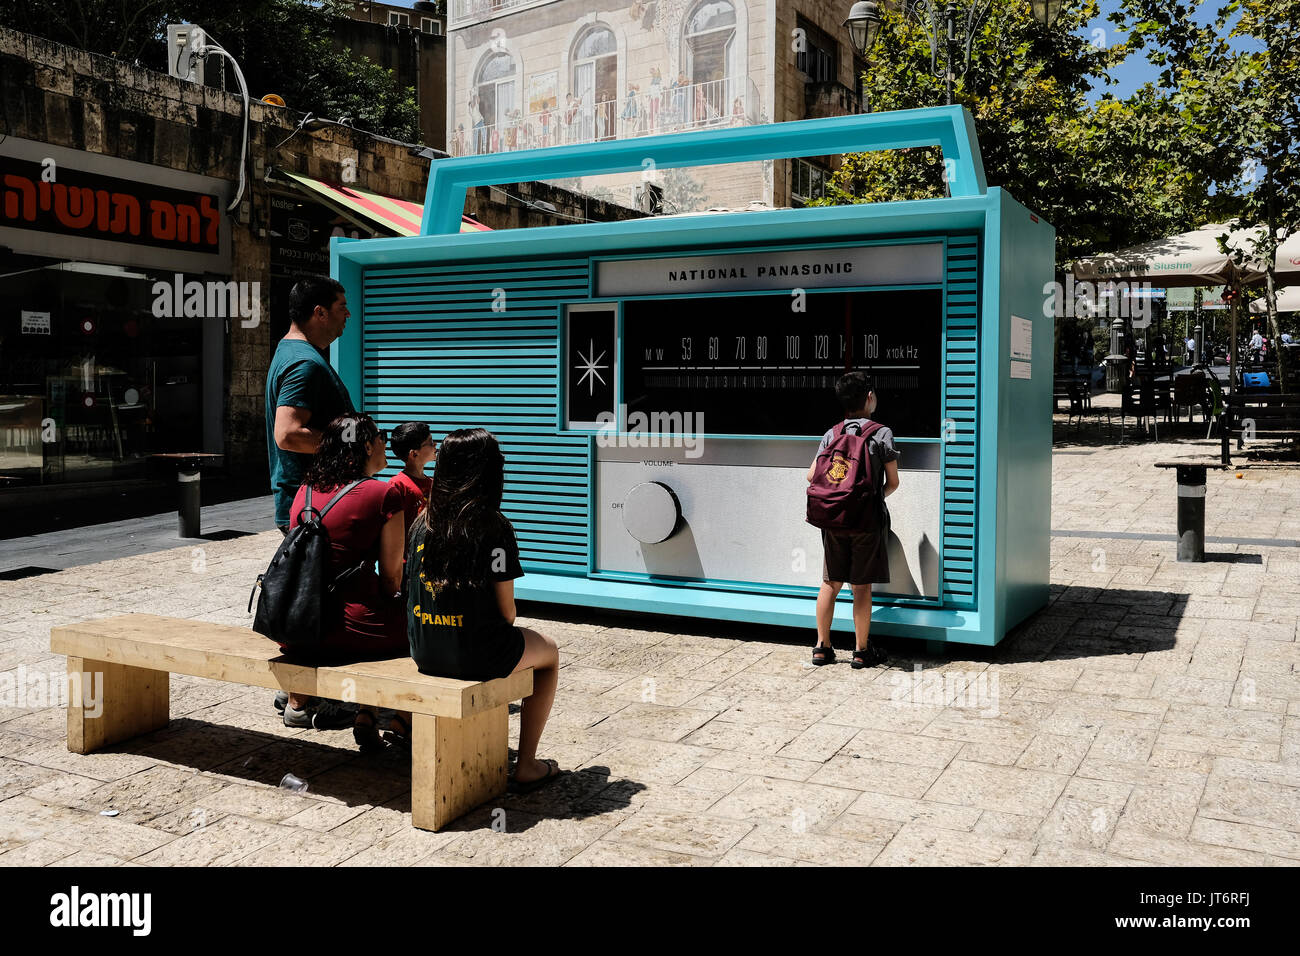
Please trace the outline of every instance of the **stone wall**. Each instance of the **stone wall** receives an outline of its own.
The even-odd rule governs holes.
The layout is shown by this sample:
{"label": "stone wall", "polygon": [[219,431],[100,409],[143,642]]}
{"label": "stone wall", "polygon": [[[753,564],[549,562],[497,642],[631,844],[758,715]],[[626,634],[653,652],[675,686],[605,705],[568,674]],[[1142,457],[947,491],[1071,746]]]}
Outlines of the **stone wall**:
{"label": "stone wall", "polygon": [[[200,174],[233,182],[238,181],[243,107],[240,97],[13,31],[0,29],[0,86],[6,135]],[[232,223],[232,279],[261,282],[263,317],[270,314],[268,230],[270,191],[263,176],[272,166],[323,180],[342,182],[345,161],[355,162],[356,187],[414,202],[423,202],[429,165],[402,146],[380,141],[348,128],[334,126],[294,133],[303,114],[253,101],[250,108],[250,147],[253,175]],[[245,475],[265,471],[264,382],[271,352],[270,323],[264,320],[251,329],[233,321],[226,341],[224,439],[227,468]],[[593,201],[541,184],[517,184],[506,188],[515,195],[552,202],[563,217],[528,208],[491,190],[478,190],[468,204],[469,213],[492,228],[563,224],[578,216],[588,219],[637,218],[635,211]]]}

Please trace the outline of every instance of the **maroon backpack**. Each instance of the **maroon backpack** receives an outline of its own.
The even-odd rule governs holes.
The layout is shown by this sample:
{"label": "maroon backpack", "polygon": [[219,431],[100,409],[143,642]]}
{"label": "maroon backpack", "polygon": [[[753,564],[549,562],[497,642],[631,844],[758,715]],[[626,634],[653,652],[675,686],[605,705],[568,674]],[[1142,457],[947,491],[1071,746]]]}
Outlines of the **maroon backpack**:
{"label": "maroon backpack", "polygon": [[880,508],[879,491],[874,480],[868,448],[870,437],[883,426],[876,422],[869,422],[864,426],[855,421],[836,425],[826,448],[819,453],[815,462],[813,479],[807,488],[807,522],[820,529],[843,533],[869,530],[877,526]]}

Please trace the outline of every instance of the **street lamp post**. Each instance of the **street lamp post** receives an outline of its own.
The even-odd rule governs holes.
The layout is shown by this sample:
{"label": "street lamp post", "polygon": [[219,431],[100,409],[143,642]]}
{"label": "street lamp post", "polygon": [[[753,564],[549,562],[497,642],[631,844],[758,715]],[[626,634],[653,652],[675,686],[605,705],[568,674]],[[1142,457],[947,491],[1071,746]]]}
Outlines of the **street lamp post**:
{"label": "street lamp post", "polygon": [[[925,32],[931,51],[931,73],[945,81],[945,103],[951,106],[955,77],[964,76],[969,68],[974,37],[990,7],[992,0],[972,0],[962,23],[961,8],[955,0],[948,0],[940,6],[935,0],[903,0],[903,16],[912,18]],[[863,59],[879,34],[883,19],[879,4],[871,0],[858,0],[843,24],[848,30],[851,46]],[[1028,0],[1035,18],[1045,26],[1051,26],[1059,15],[1063,0]],[[940,45],[940,28],[942,32],[943,66],[939,67]]]}

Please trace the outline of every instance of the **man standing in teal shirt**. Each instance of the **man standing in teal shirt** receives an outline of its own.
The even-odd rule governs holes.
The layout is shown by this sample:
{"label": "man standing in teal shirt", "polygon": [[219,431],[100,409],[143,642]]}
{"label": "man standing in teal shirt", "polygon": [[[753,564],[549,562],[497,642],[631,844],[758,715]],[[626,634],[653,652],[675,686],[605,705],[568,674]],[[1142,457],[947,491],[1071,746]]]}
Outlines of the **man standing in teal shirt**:
{"label": "man standing in teal shirt", "polygon": [[[265,415],[270,478],[275,504],[275,523],[283,535],[288,533],[291,507],[305,471],[319,447],[323,430],[333,418],[356,411],[346,387],[321,353],[342,334],[349,315],[343,284],[327,276],[312,275],[299,278],[289,294],[290,329],[278,344],[268,371],[265,392]],[[294,711],[294,723],[286,713],[285,726],[312,726],[322,730],[353,726],[356,706],[314,698],[300,711]],[[276,711],[285,711],[288,695],[280,690],[274,700]]]}
{"label": "man standing in teal shirt", "polygon": [[323,429],[335,417],[356,411],[346,387],[322,354],[342,333],[350,314],[342,284],[327,276],[305,276],[295,283],[289,295],[290,329],[277,346],[268,371],[265,392],[266,431],[271,484],[275,499],[275,523],[282,533],[288,532],[291,505],[306,469],[319,446]]}

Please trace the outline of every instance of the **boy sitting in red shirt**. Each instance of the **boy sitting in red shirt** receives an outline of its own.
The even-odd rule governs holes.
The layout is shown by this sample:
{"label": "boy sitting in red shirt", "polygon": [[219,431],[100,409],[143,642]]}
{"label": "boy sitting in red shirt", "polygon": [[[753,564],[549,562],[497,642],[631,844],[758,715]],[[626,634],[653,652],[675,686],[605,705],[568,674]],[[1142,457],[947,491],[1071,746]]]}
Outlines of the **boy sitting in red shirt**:
{"label": "boy sitting in red shirt", "polygon": [[425,508],[433,478],[425,476],[425,466],[436,458],[436,445],[431,436],[431,430],[426,423],[413,421],[401,424],[393,430],[390,445],[393,454],[403,464],[403,470],[388,482],[401,493],[404,515],[404,534],[409,534],[413,522]]}

